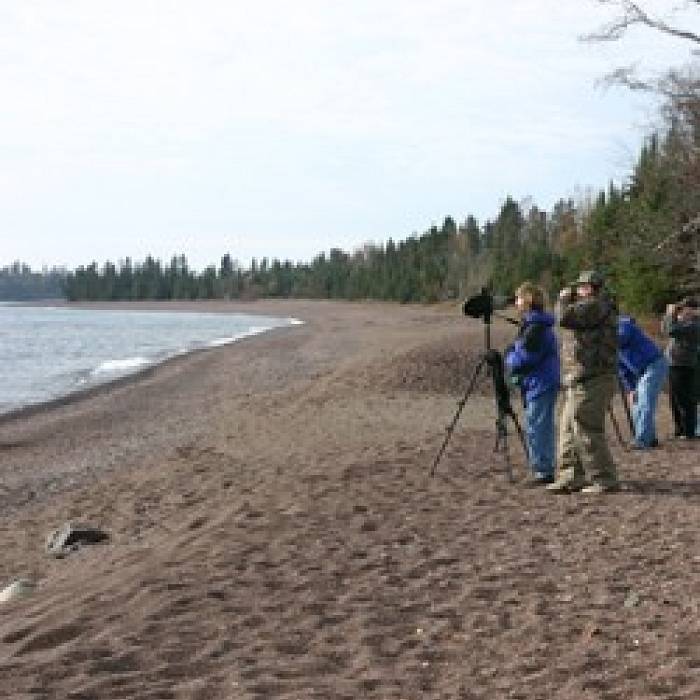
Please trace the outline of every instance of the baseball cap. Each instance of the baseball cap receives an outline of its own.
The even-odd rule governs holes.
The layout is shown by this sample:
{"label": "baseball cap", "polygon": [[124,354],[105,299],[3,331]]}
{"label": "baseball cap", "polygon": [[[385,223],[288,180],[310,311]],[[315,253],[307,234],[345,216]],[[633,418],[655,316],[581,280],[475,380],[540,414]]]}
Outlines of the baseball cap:
{"label": "baseball cap", "polygon": [[585,284],[589,284],[594,287],[602,287],[604,283],[604,279],[603,275],[599,272],[594,270],[590,270],[586,271],[582,271],[579,276],[576,282],[577,285]]}

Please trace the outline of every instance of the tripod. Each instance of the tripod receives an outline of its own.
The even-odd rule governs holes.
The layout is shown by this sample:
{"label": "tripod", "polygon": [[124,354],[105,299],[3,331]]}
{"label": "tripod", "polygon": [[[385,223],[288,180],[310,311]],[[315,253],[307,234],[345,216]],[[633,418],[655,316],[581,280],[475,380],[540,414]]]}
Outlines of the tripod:
{"label": "tripod", "polygon": [[[502,353],[491,348],[490,326],[493,313],[492,298],[482,289],[482,296],[478,297],[480,305],[479,316],[483,316],[485,327],[485,352],[481,354],[469,380],[465,393],[458,403],[458,408],[451,422],[446,429],[446,435],[431,467],[430,473],[433,477],[461,414],[482,372],[486,368],[492,380],[496,405],[496,434],[494,452],[503,452],[506,470],[510,482],[514,481],[514,477],[508,447],[508,419],[510,418],[514,424],[526,455],[527,448],[523,432],[518,419],[511,405],[509,390],[505,381],[505,374]],[[472,314],[465,303],[465,313]],[[507,318],[505,319],[517,325],[517,321]]]}

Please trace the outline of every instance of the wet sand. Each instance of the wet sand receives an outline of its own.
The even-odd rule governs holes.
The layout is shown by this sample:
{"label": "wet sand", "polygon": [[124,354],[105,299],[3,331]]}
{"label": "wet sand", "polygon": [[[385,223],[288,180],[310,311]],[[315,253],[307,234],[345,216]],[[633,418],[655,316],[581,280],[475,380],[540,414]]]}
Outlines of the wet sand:
{"label": "wet sand", "polygon": [[[523,457],[514,435],[509,439],[516,483],[507,480],[501,455],[494,454],[493,401],[486,380],[468,402],[435,478],[427,474],[483,342],[482,324],[462,318],[457,308],[291,301],[171,304],[154,307],[294,316],[307,323],[176,359],[135,379],[0,424],[0,588],[21,575],[38,582],[33,597],[0,606],[0,698],[324,698],[516,698],[700,698],[700,625],[698,614],[700,451],[697,444],[671,441],[667,405],[660,409],[662,448],[649,453],[623,452],[610,435],[624,485],[623,492],[601,498],[557,497],[523,487]],[[43,553],[46,534],[71,518],[108,530],[111,540],[55,561]],[[494,343],[503,347],[513,329],[495,324]]]}

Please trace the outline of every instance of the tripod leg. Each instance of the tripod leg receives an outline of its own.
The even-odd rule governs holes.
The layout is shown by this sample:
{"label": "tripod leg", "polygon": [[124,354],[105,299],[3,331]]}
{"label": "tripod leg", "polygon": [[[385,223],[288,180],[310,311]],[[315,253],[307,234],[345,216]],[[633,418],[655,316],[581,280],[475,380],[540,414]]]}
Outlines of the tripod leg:
{"label": "tripod leg", "polygon": [[608,407],[608,412],[616,434],[618,440],[621,446],[627,450],[628,446],[625,442],[622,436],[620,427],[614,414],[612,403]]}
{"label": "tripod leg", "polygon": [[635,434],[635,431],[633,419],[631,414],[631,410],[627,399],[627,395],[625,391],[624,387],[621,381],[618,376],[618,386],[623,406],[627,420],[631,433],[634,438]]}
{"label": "tripod leg", "polygon": [[504,455],[505,469],[509,482],[514,482],[514,477],[512,465],[509,452],[507,437],[507,425],[505,415],[499,415],[496,422],[496,444],[494,452],[502,451]]}
{"label": "tripod leg", "polygon": [[430,472],[430,477],[434,476],[437,467],[448,444],[457,422],[468,399],[476,384],[476,382],[483,368],[486,359],[484,355],[479,360],[473,371],[463,398],[459,401],[457,410],[451,422],[446,429],[446,436],[433,462]]}
{"label": "tripod leg", "polygon": [[527,445],[521,428],[516,415],[511,405],[509,389],[505,381],[505,374],[503,358],[500,353],[492,351],[489,366],[491,368],[498,419],[497,425],[504,443],[506,444],[505,437],[507,434],[507,418],[510,417],[513,421],[515,425],[524,451],[527,459],[528,454]]}
{"label": "tripod leg", "polygon": [[504,435],[503,442],[504,447],[504,451],[505,467],[509,483],[513,483],[515,480],[512,463],[510,457],[507,441],[507,436]]}
{"label": "tripod leg", "polygon": [[513,411],[510,416],[516,428],[526,459],[529,459],[529,453],[526,440],[521,426],[518,417]]}

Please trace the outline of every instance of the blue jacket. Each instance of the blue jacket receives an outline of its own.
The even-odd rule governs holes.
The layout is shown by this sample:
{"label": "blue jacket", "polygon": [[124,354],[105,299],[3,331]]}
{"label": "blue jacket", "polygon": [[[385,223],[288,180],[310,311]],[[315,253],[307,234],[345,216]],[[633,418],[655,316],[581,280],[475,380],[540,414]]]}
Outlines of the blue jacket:
{"label": "blue jacket", "polygon": [[628,392],[634,390],[640,378],[648,366],[661,356],[661,350],[643,332],[636,324],[632,317],[621,315],[618,320],[618,374],[623,385]]}
{"label": "blue jacket", "polygon": [[553,330],[555,319],[552,314],[542,311],[529,311],[524,315],[518,336],[511,347],[506,351],[505,364],[511,376],[520,378],[519,382],[525,401],[530,401],[549,390],[558,388],[560,384],[560,364],[557,340]]}

